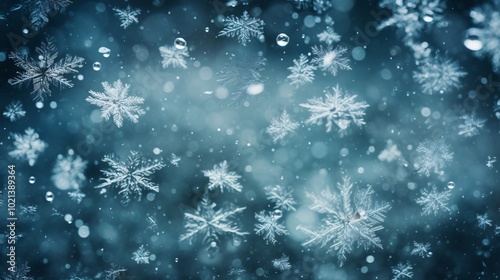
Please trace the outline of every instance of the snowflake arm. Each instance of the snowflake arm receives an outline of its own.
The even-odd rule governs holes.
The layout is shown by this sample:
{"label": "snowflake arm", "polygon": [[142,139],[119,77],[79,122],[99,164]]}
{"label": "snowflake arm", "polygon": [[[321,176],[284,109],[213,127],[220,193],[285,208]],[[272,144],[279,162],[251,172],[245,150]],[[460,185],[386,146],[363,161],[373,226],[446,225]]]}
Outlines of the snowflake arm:
{"label": "snowflake arm", "polygon": [[49,18],[54,15],[58,13],[64,12],[67,7],[73,2],[69,0],[26,0],[20,4],[22,9],[29,14],[29,19],[31,23],[30,28],[34,29],[35,31],[39,31],[45,24],[49,22]]}
{"label": "snowflake arm", "polygon": [[235,17],[232,15],[224,20],[224,29],[219,32],[218,36],[234,37],[238,37],[238,42],[245,46],[249,42],[250,42],[252,37],[259,37],[263,35],[263,31],[264,21],[254,17],[250,17],[247,11],[244,12],[241,18]]}
{"label": "snowflake arm", "polygon": [[349,65],[350,60],[346,57],[344,57],[347,51],[345,47],[337,46],[334,50],[332,45],[328,45],[326,48],[314,46],[312,48],[312,52],[315,56],[311,61],[311,63],[316,65],[320,70],[330,72],[333,76],[337,75],[339,69],[342,70],[351,70],[351,67]]}
{"label": "snowflake arm", "polygon": [[280,216],[271,215],[270,213],[266,214],[264,210],[259,213],[255,213],[255,217],[258,221],[255,225],[255,233],[258,235],[263,235],[263,237],[266,242],[270,242],[274,245],[277,242],[276,237],[278,235],[288,235],[288,232],[283,224],[278,223]]}
{"label": "snowflake arm", "polygon": [[228,172],[228,168],[227,161],[224,161],[218,165],[214,165],[213,169],[209,170],[204,170],[203,172],[204,176],[209,178],[209,182],[208,189],[212,190],[219,187],[222,192],[225,189],[239,191],[240,193],[242,189],[242,185],[237,181],[242,177],[233,172]]}
{"label": "snowflake arm", "polygon": [[309,61],[306,55],[301,54],[298,60],[294,59],[293,61],[294,65],[287,68],[291,73],[287,78],[290,82],[290,85],[294,86],[297,88],[307,83],[313,82],[315,76],[314,72],[317,68],[316,66],[309,64]]}
{"label": "snowflake arm", "polygon": [[296,128],[298,128],[299,124],[293,121],[285,110],[284,110],[280,117],[278,118],[274,118],[271,122],[270,126],[266,129],[266,132],[273,137],[273,142],[275,143],[283,138],[290,133],[295,131]]}
{"label": "snowflake arm", "polygon": [[176,68],[178,67],[186,69],[187,65],[186,58],[190,56],[189,55],[187,48],[179,49],[174,46],[161,46],[159,49],[161,55],[163,59],[162,62],[162,67],[165,68],[171,67]]}
{"label": "snowflake arm", "polygon": [[9,153],[10,156],[17,159],[26,159],[31,167],[34,165],[40,153],[46,149],[48,145],[43,141],[39,139],[39,135],[31,128],[27,128],[24,135],[17,134],[13,134],[14,142],[15,149]]}
{"label": "snowflake arm", "polygon": [[129,6],[126,7],[128,8],[123,9],[113,8],[113,10],[120,20],[121,22],[120,26],[124,28],[125,29],[133,23],[138,23],[138,21],[137,17],[140,13],[140,9],[134,9]]}

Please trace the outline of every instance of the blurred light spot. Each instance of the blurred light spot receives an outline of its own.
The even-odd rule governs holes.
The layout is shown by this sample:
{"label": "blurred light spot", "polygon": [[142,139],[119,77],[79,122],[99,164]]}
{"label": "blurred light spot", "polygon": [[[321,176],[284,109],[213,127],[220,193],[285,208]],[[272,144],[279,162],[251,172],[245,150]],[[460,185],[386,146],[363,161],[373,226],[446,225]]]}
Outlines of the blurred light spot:
{"label": "blurred light spot", "polygon": [[421,115],[424,117],[429,117],[431,114],[431,110],[427,107],[423,107],[421,110]]}
{"label": "blurred light spot", "polygon": [[361,47],[355,47],[352,51],[351,56],[352,54],[353,59],[359,61],[363,60],[366,56],[366,51]]}
{"label": "blurred light spot", "polygon": [[169,81],[168,81],[164,84],[163,89],[163,91],[167,93],[170,93],[174,90],[175,86],[173,82]]}
{"label": "blurred light spot", "polygon": [[327,156],[328,150],[327,146],[322,142],[316,142],[312,144],[311,152],[312,156],[318,159],[321,159]]}
{"label": "blurred light spot", "polygon": [[201,68],[200,67],[199,74],[200,79],[206,81],[212,79],[213,75],[213,72],[211,68],[206,66]]}
{"label": "blurred light spot", "polygon": [[86,238],[88,237],[90,233],[89,228],[88,226],[82,226],[78,229],[78,233],[81,238]]}

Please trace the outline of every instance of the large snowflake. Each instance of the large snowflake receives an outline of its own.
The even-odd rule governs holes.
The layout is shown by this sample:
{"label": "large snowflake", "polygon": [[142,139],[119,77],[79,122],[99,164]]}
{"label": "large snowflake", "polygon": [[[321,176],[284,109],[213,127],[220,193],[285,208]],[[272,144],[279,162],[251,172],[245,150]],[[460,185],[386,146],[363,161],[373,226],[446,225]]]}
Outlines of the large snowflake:
{"label": "large snowflake", "polygon": [[229,172],[228,169],[227,161],[224,161],[218,165],[214,165],[212,170],[204,170],[203,172],[204,176],[209,178],[208,190],[212,190],[219,187],[222,192],[225,189],[229,190],[233,190],[241,192],[243,186],[237,180],[242,177],[234,172]]}
{"label": "large snowflake", "polygon": [[55,45],[53,37],[48,37],[46,42],[42,42],[41,46],[36,48],[38,55],[38,60],[28,58],[26,54],[19,51],[9,53],[9,58],[13,60],[15,65],[23,69],[23,72],[17,72],[17,76],[8,80],[9,84],[14,85],[20,85],[32,82],[34,99],[43,101],[46,96],[50,96],[51,92],[50,88],[50,84],[59,87],[60,89],[73,87],[72,82],[63,76],[66,74],[79,72],[75,69],[82,66],[84,59],[76,56],[72,57],[68,55],[63,59],[61,59],[57,62],[55,61],[58,55],[57,49]]}
{"label": "large snowflake", "polygon": [[313,82],[315,76],[314,71],[317,67],[310,64],[308,59],[306,55],[301,54],[298,60],[294,59],[293,61],[294,65],[287,68],[291,73],[287,78],[290,82],[290,85],[294,86],[297,88],[305,84]]}
{"label": "large snowflake", "polygon": [[138,21],[137,17],[140,13],[140,9],[134,9],[129,6],[126,7],[128,8],[123,9],[113,8],[113,10],[120,20],[121,22],[120,26],[124,28],[125,29],[133,23],[138,23]]}
{"label": "large snowflake", "polygon": [[249,42],[250,42],[252,37],[257,37],[263,36],[263,31],[264,21],[254,17],[250,17],[247,11],[244,11],[243,15],[239,18],[232,15],[228,17],[224,20],[224,29],[219,32],[219,36],[233,37],[237,37],[239,42],[244,46]]}
{"label": "large snowflake", "polygon": [[326,118],[326,124],[327,132],[331,131],[334,124],[339,128],[339,133],[342,135],[345,131],[352,123],[358,126],[365,124],[363,117],[365,114],[365,109],[370,106],[363,101],[359,102],[355,101],[357,95],[350,95],[343,93],[338,86],[333,88],[333,94],[328,92],[326,93],[325,98],[313,98],[308,100],[308,103],[300,104],[300,106],[306,108],[310,111],[311,115],[307,121],[306,119],[306,124],[311,124],[322,125],[322,119]]}
{"label": "large snowflake", "polygon": [[298,128],[299,124],[293,121],[285,110],[284,110],[280,117],[274,118],[269,126],[266,130],[267,133],[273,137],[273,142],[277,143],[276,142],[284,138],[288,134],[293,132]]}
{"label": "large snowflake", "polygon": [[461,70],[457,63],[447,58],[437,55],[426,58],[418,68],[419,69],[412,74],[415,81],[421,84],[423,93],[429,94],[438,93],[443,94],[459,88],[461,87],[460,78],[464,77],[467,73]]}
{"label": "large snowflake", "polygon": [[334,49],[332,45],[328,45],[326,48],[314,46],[312,48],[312,52],[315,56],[311,61],[311,63],[316,65],[320,70],[330,72],[333,76],[337,75],[339,69],[342,70],[351,70],[351,67],[349,65],[350,60],[344,56],[348,50],[344,47],[338,46]]}
{"label": "large snowflake", "polygon": [[58,155],[56,163],[52,171],[53,173],[52,178],[51,176],[52,181],[57,188],[61,190],[70,190],[68,189],[78,190],[86,178],[84,173],[87,166],[87,161],[82,160],[80,156],[76,155],[76,158],[73,150],[69,150],[67,156]]}
{"label": "large snowflake", "polygon": [[442,168],[449,162],[453,159],[453,153],[449,151],[449,146],[445,144],[443,138],[438,140],[427,140],[421,143],[417,146],[416,150],[419,154],[419,158],[417,159],[418,169],[418,173],[430,176],[431,172],[440,173]]}
{"label": "large snowflake", "polygon": [[311,229],[300,226],[297,228],[305,233],[311,238],[302,244],[305,246],[314,245],[321,247],[328,247],[328,251],[335,251],[341,266],[347,258],[347,256],[353,249],[355,244],[362,246],[366,249],[371,246],[382,248],[381,239],[374,234],[384,227],[379,224],[384,221],[386,212],[390,209],[389,203],[372,203],[373,190],[369,185],[366,189],[360,190],[361,189],[353,190],[353,185],[348,177],[343,177],[343,182],[336,184],[340,192],[333,192],[327,187],[318,194],[306,193],[306,195],[312,202],[310,209],[324,215],[321,225],[314,229]]}
{"label": "large snowflake", "polygon": [[131,196],[135,196],[139,200],[141,199],[143,190],[150,190],[155,192],[159,192],[159,186],[150,181],[150,177],[156,171],[161,169],[166,166],[161,159],[155,160],[144,159],[137,151],[131,151],[129,156],[126,162],[118,160],[112,155],[105,156],[102,161],[110,165],[110,168],[102,171],[104,178],[100,178],[103,182],[94,188],[101,188],[110,187],[120,189],[118,193],[122,196],[122,203],[126,204],[131,200]]}
{"label": "large snowflake", "polygon": [[144,98],[133,96],[128,96],[128,92],[130,85],[126,84],[124,86],[120,80],[114,82],[112,86],[108,82],[103,82],[104,93],[94,91],[90,90],[89,92],[91,96],[85,99],[90,103],[99,106],[101,109],[102,116],[105,120],[109,120],[112,115],[113,120],[117,127],[122,127],[124,118],[129,118],[132,122],[137,123],[139,116],[145,114],[145,112],[139,105],[144,102]]}
{"label": "large snowflake", "polygon": [[31,128],[27,128],[24,135],[17,134],[13,134],[14,142],[15,149],[9,153],[10,156],[19,159],[23,159],[27,160],[30,166],[34,165],[40,153],[46,149],[48,145],[43,141],[39,139],[39,135]]}
{"label": "large snowflake", "polygon": [[421,191],[422,195],[416,200],[417,204],[421,205],[423,207],[422,211],[422,215],[429,215],[432,213],[437,214],[442,210],[446,211],[450,211],[450,208],[448,206],[449,199],[451,195],[451,190],[445,190],[439,193],[434,185],[431,189],[424,189]]}
{"label": "large snowflake", "polygon": [[163,59],[162,62],[162,67],[165,68],[171,67],[176,68],[178,67],[186,69],[187,65],[186,58],[190,56],[189,55],[187,48],[187,47],[180,49],[174,46],[162,46],[158,48]]}

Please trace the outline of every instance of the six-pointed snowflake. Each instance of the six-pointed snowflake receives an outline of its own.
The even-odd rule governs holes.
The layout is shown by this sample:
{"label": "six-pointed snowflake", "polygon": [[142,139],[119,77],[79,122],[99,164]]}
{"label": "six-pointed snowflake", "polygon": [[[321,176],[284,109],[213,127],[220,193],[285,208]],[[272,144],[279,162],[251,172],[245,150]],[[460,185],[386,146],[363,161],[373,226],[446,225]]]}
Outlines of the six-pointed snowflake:
{"label": "six-pointed snowflake", "polygon": [[272,185],[265,187],[266,199],[274,203],[275,203],[274,209],[280,209],[284,211],[296,210],[294,206],[297,204],[295,200],[292,195],[293,189],[289,188],[279,185]]}
{"label": "six-pointed snowflake", "polygon": [[294,132],[296,128],[298,128],[299,124],[293,121],[285,110],[284,110],[280,117],[278,118],[274,118],[271,122],[270,126],[266,129],[266,132],[273,137],[273,142],[277,143],[276,142],[282,139],[287,135],[290,133]]}
{"label": "six-pointed snowflake", "polygon": [[326,43],[328,45],[332,45],[332,44],[340,41],[341,37],[340,35],[335,32],[333,28],[329,27],[326,28],[326,29],[317,35],[319,41],[322,42]]}
{"label": "six-pointed snowflake", "polygon": [[311,61],[311,63],[317,66],[321,70],[330,72],[333,76],[337,75],[339,69],[342,70],[351,70],[351,67],[349,65],[350,60],[344,56],[348,50],[344,47],[338,46],[334,49],[332,45],[328,45],[325,49],[322,45],[320,47],[314,46],[312,48],[312,52],[315,56]]}
{"label": "six-pointed snowflake", "polygon": [[293,61],[294,65],[287,68],[291,73],[287,78],[290,82],[290,85],[294,86],[297,88],[307,83],[313,82],[315,76],[314,71],[317,67],[310,64],[308,59],[306,55],[301,54],[298,60],[294,59]]}
{"label": "six-pointed snowflake", "polygon": [[237,173],[230,171],[229,173],[228,168],[227,161],[223,161],[218,165],[214,165],[212,170],[204,170],[203,172],[204,176],[209,178],[208,190],[212,190],[216,188],[220,188],[221,192],[225,189],[229,190],[233,190],[241,192],[242,186],[238,181],[241,177]]}
{"label": "six-pointed snowflake", "polygon": [[412,265],[408,263],[404,264],[402,263],[400,263],[393,267],[392,266],[392,271],[393,275],[392,280],[398,280],[407,278],[410,279],[414,276],[413,275],[412,269],[413,269]]}
{"label": "six-pointed snowflake", "polygon": [[278,270],[283,271],[287,270],[291,268],[291,265],[289,261],[289,257],[287,255],[283,254],[280,258],[274,259],[272,261],[273,267]]}
{"label": "six-pointed snowflake", "polygon": [[232,15],[228,17],[224,20],[224,29],[219,32],[218,36],[237,37],[239,42],[244,46],[249,42],[250,42],[252,37],[257,37],[263,36],[263,31],[264,21],[254,17],[250,17],[247,11],[244,11],[243,15],[239,18]]}
{"label": "six-pointed snowflake", "polygon": [[418,70],[413,73],[413,79],[421,85],[423,93],[428,94],[440,93],[441,94],[446,93],[461,87],[460,78],[464,77],[467,73],[461,70],[457,63],[447,58],[437,55],[426,58],[418,68]]}
{"label": "six-pointed snowflake", "polygon": [[481,215],[477,214],[477,219],[478,227],[484,230],[486,227],[491,226],[492,226],[492,220],[489,219],[487,214],[485,214]]}
{"label": "six-pointed snowflake", "polygon": [[423,207],[422,211],[422,215],[429,215],[432,213],[436,215],[442,210],[449,211],[448,202],[451,195],[451,190],[449,189],[445,190],[439,193],[434,185],[431,190],[427,189],[424,189],[421,191],[422,195],[416,200],[417,204],[421,205]]}
{"label": "six-pointed snowflake", "polygon": [[85,170],[87,166],[87,161],[85,161],[79,156],[74,157],[74,150],[69,150],[67,156],[58,155],[56,163],[52,171],[53,173],[52,178],[51,176],[52,181],[57,188],[61,190],[78,189],[82,183],[86,178],[84,174]]}
{"label": "six-pointed snowflake", "polygon": [[140,9],[134,9],[129,6],[126,7],[128,8],[123,9],[113,8],[113,10],[120,20],[121,22],[120,26],[124,28],[125,29],[133,23],[138,23],[138,21],[137,17],[140,13]]}
{"label": "six-pointed snowflake", "polygon": [[40,153],[46,149],[48,145],[43,141],[39,139],[39,135],[31,128],[27,128],[24,135],[17,134],[13,134],[14,142],[15,149],[9,153],[10,156],[17,159],[23,159],[27,160],[30,166],[34,165]]}
{"label": "six-pointed snowflake", "polygon": [[458,125],[458,130],[459,128],[458,134],[467,137],[471,137],[479,134],[479,130],[484,127],[484,125],[486,121],[486,119],[482,119],[478,118],[473,114],[469,115],[464,115],[459,118],[464,122]]}
{"label": "six-pointed snowflake", "polygon": [[162,46],[158,48],[163,59],[162,62],[162,67],[165,68],[171,67],[176,68],[178,67],[186,69],[187,68],[187,64],[186,60],[189,56],[188,50],[187,47],[180,49],[174,46]]}
{"label": "six-pointed snowflake", "polygon": [[146,248],[145,250],[144,245],[141,245],[134,253],[133,251],[132,259],[138,264],[149,264],[150,257],[150,253]]}
{"label": "six-pointed snowflake", "polygon": [[414,247],[411,252],[411,255],[417,255],[423,258],[428,257],[429,257],[433,254],[432,253],[430,250],[430,244],[428,243],[425,244],[423,243],[414,242]]}
{"label": "six-pointed snowflake", "polygon": [[438,140],[427,140],[419,144],[416,149],[417,152],[420,153],[419,158],[417,158],[418,169],[418,173],[430,176],[431,172],[440,173],[442,168],[449,162],[453,159],[453,153],[449,151],[449,146],[445,144],[443,138]]}
{"label": "six-pointed snowflake", "polygon": [[254,215],[258,222],[255,225],[255,233],[258,235],[263,235],[264,240],[273,244],[277,243],[276,235],[288,235],[288,232],[283,224],[279,222],[280,217],[281,219],[281,210],[277,210],[280,214],[276,215],[273,213],[266,213],[264,210]]}
{"label": "six-pointed snowflake", "polygon": [[3,114],[7,119],[8,117],[11,122],[13,122],[20,118],[24,117],[26,113],[23,109],[23,107],[20,101],[19,100],[15,100],[8,105],[3,113]]}

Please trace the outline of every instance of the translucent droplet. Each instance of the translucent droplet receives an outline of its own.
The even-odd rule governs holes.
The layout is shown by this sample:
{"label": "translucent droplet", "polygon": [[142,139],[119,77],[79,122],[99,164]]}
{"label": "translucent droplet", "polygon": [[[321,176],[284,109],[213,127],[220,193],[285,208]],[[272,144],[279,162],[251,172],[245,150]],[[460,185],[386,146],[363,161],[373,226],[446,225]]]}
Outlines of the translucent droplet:
{"label": "translucent droplet", "polygon": [[34,184],[36,180],[37,179],[33,176],[30,176],[29,178],[29,182],[30,184]]}
{"label": "translucent droplet", "polygon": [[108,48],[104,47],[100,47],[98,50],[98,52],[102,54],[104,58],[105,57],[106,58],[110,56],[110,53],[112,51]]}
{"label": "translucent droplet", "polygon": [[210,29],[208,28],[210,27],[206,27],[205,29],[205,33],[206,31],[208,33]]}
{"label": "translucent droplet", "polygon": [[23,34],[28,34],[29,30],[25,28],[25,29],[22,30]]}
{"label": "translucent droplet", "polygon": [[276,40],[277,44],[282,47],[286,46],[289,42],[290,39],[289,36],[283,33],[281,33],[277,36]]}
{"label": "translucent droplet", "polygon": [[273,218],[274,219],[276,220],[281,218],[282,216],[282,211],[280,209],[276,209],[272,214]]}
{"label": "translucent droplet", "polygon": [[207,251],[208,251],[208,255],[211,259],[215,257],[219,251],[219,247],[218,247],[216,242],[214,241],[213,240],[210,244],[210,246]]}
{"label": "translucent droplet", "polygon": [[178,263],[178,258],[176,258],[174,259],[175,263]]}
{"label": "translucent droplet", "polygon": [[101,63],[99,62],[94,62],[93,65],[93,70],[98,71],[101,69]]}
{"label": "translucent droplet", "polygon": [[51,191],[47,191],[45,197],[45,198],[48,202],[52,202],[54,199],[54,195]]}
{"label": "translucent droplet", "polygon": [[236,246],[236,247],[241,245],[241,238],[237,236],[236,235],[233,239],[233,245]]}
{"label": "translucent droplet", "polygon": [[449,181],[451,182],[448,182],[447,187],[450,189],[454,189],[455,187],[455,183],[453,181]]}
{"label": "translucent droplet", "polygon": [[482,49],[483,47],[483,42],[481,41],[479,36],[481,31],[479,29],[475,28],[469,28],[466,32],[464,42],[465,47],[473,51],[478,51]]}
{"label": "translucent droplet", "polygon": [[184,38],[179,37],[174,40],[174,45],[177,49],[181,49],[180,50],[185,48],[187,44],[187,43]]}

